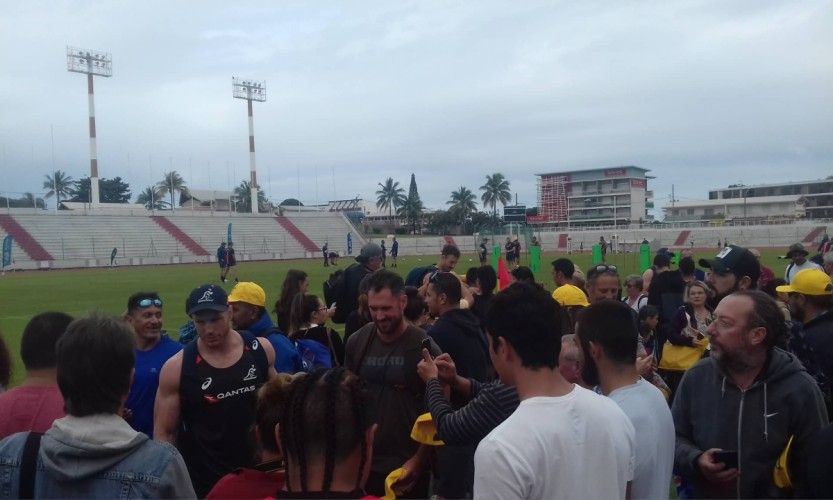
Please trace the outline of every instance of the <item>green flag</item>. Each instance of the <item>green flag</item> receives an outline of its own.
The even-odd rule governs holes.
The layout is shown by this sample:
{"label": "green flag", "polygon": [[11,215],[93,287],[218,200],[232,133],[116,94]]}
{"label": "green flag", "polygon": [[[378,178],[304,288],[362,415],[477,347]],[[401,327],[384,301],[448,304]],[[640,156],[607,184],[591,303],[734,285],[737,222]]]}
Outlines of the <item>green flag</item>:
{"label": "green flag", "polygon": [[600,264],[603,262],[601,248],[601,244],[594,244],[592,247],[592,265],[595,266]]}
{"label": "green flag", "polygon": [[646,243],[640,244],[640,255],[639,259],[640,265],[640,270],[644,273],[651,265],[651,252],[650,245]]}

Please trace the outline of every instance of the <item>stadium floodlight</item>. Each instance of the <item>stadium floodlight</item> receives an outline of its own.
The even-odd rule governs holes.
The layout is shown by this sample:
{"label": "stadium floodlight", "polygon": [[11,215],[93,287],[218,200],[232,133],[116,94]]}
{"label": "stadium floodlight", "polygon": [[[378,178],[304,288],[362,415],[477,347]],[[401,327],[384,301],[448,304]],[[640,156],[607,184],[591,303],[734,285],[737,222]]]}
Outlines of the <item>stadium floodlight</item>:
{"label": "stadium floodlight", "polygon": [[83,73],[87,75],[88,91],[90,147],[90,204],[96,207],[99,203],[99,189],[97,155],[96,132],[94,106],[94,95],[93,76],[112,77],[112,59],[110,53],[66,46],[66,50],[67,58],[67,68],[69,72]]}
{"label": "stadium floodlight", "polygon": [[258,189],[256,173],[255,148],[253,126],[253,110],[252,101],[262,102],[266,101],[266,97],[265,82],[260,81],[244,80],[233,76],[232,81],[234,98],[247,100],[248,114],[249,140],[250,164],[250,181],[251,213],[255,214],[258,213],[258,198],[257,193]]}

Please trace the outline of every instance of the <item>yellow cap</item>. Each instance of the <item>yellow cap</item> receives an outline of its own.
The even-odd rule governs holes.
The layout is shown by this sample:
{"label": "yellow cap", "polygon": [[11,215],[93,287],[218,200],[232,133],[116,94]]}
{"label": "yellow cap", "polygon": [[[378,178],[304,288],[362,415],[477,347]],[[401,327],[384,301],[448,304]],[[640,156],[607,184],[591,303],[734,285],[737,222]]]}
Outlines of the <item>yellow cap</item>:
{"label": "yellow cap", "polygon": [[239,282],[233,289],[228,298],[229,303],[241,302],[261,307],[265,307],[266,296],[262,287],[252,282]]}
{"label": "yellow cap", "polygon": [[776,291],[780,293],[797,293],[805,295],[812,295],[816,296],[833,294],[833,283],[830,276],[823,271],[818,269],[805,269],[797,273],[793,278],[790,284],[776,287]]}
{"label": "yellow cap", "polygon": [[573,285],[566,284],[559,287],[553,292],[552,297],[562,306],[579,306],[586,307],[590,305],[585,294],[581,289]]}
{"label": "yellow cap", "polygon": [[411,432],[411,438],[419,443],[431,446],[443,446],[444,442],[438,439],[437,432],[430,413],[425,413],[417,417]]}
{"label": "yellow cap", "polygon": [[396,495],[392,488],[393,483],[397,481],[407,470],[403,468],[398,468],[393,471],[386,477],[384,487],[385,485],[385,494],[382,500],[396,500]]}

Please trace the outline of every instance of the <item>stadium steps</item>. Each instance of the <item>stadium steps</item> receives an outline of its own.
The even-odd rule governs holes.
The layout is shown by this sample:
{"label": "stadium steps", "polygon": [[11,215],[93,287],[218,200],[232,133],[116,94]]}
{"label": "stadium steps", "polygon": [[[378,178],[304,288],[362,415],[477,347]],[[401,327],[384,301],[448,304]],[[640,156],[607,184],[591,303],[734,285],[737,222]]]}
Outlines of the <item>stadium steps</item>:
{"label": "stadium steps", "polygon": [[803,244],[810,244],[814,243],[819,236],[826,230],[826,226],[817,226],[807,234],[803,240]]}
{"label": "stadium steps", "polygon": [[303,247],[305,251],[315,253],[320,251],[320,248],[289,219],[278,215],[275,219],[278,224],[282,227]]}
{"label": "stadium steps", "polygon": [[180,228],[173,223],[165,216],[150,216],[151,219],[183,245],[187,249],[196,256],[210,256],[208,252],[189,236],[183,232]]}
{"label": "stadium steps", "polygon": [[23,251],[34,261],[50,261],[54,260],[53,256],[40,245],[29,232],[24,229],[11,215],[0,215],[0,224],[6,233],[10,235]]}
{"label": "stadium steps", "polygon": [[673,245],[673,246],[680,247],[684,245],[688,239],[692,231],[688,230],[684,230],[679,233],[679,234],[676,239]]}

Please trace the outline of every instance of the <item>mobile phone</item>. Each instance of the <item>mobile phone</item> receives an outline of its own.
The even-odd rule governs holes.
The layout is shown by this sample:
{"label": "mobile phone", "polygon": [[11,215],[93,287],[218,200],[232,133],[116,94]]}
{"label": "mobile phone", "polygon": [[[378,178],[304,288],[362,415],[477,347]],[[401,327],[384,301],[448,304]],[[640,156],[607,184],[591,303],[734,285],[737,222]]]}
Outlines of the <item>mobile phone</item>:
{"label": "mobile phone", "polygon": [[427,339],[422,340],[421,345],[421,349],[425,349],[428,350],[429,354],[433,360],[434,356],[431,351],[432,351],[431,339],[425,338]]}
{"label": "mobile phone", "polygon": [[724,463],[727,469],[738,468],[738,452],[734,450],[724,450],[715,452],[713,456],[716,463]]}

